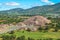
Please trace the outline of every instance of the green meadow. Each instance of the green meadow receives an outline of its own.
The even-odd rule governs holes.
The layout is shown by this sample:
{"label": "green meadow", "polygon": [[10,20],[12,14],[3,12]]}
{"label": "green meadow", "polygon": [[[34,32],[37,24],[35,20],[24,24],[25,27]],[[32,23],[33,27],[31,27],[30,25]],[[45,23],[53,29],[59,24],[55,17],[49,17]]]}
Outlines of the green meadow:
{"label": "green meadow", "polygon": [[58,40],[60,39],[60,32],[40,32],[38,31],[34,32],[22,31],[16,31],[12,34],[7,33],[2,35],[15,35],[16,37],[17,38],[21,36],[25,36],[26,40],[28,39],[28,37],[35,39],[35,40],[40,39],[44,40],[45,38],[45,40],[50,39],[51,40],[51,39],[55,40],[59,39]]}

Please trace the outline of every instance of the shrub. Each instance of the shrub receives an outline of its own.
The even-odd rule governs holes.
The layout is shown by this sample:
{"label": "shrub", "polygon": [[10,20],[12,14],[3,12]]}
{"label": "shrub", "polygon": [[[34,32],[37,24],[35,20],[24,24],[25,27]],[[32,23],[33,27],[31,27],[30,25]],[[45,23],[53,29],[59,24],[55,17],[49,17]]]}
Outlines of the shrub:
{"label": "shrub", "polygon": [[16,38],[16,36],[14,35],[4,35],[2,36],[3,40],[15,40]]}
{"label": "shrub", "polygon": [[32,38],[28,37],[28,40],[35,40]]}
{"label": "shrub", "polygon": [[25,40],[25,36],[20,36],[22,37],[18,37],[17,40]]}
{"label": "shrub", "polygon": [[16,32],[12,31],[10,32],[8,33],[10,34],[14,34]]}

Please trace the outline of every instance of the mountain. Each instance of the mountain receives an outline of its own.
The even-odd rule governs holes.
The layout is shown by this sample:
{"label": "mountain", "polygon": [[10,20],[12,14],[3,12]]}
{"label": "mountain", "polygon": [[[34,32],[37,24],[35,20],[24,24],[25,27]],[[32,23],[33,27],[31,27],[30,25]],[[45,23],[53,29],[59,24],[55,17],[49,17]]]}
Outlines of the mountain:
{"label": "mountain", "polygon": [[39,6],[31,8],[26,10],[26,12],[31,14],[32,16],[32,14],[35,15],[44,15],[44,16],[48,15],[51,16],[49,15],[54,16],[59,16],[60,14],[60,3],[57,4],[53,5],[51,5]]}
{"label": "mountain", "polygon": [[5,14],[10,15],[41,15],[49,17],[48,16],[54,17],[58,17],[56,16],[60,17],[60,3],[58,3],[54,5],[50,5],[38,6],[27,9],[17,8],[8,10],[2,11],[0,11],[0,15],[1,14],[7,15]]}
{"label": "mountain", "polygon": [[18,15],[24,11],[24,9],[20,8],[16,8],[14,9],[7,10],[3,11],[0,11],[0,14],[4,14],[13,15]]}

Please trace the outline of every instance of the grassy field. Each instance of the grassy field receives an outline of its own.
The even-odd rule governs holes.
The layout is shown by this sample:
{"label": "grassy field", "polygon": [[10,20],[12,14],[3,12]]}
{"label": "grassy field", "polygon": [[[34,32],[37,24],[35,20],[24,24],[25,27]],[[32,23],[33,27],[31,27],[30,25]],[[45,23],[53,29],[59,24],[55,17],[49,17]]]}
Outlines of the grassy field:
{"label": "grassy field", "polygon": [[[29,37],[35,39],[41,39],[39,38],[43,39],[48,38],[53,38],[55,40],[55,39],[59,39],[60,37],[60,32],[38,32],[40,31],[34,32],[22,31],[18,31],[13,34],[17,36],[15,37],[19,37],[24,35],[26,38],[27,39]],[[3,34],[6,35],[11,35],[7,33],[8,34]]]}
{"label": "grassy field", "polygon": [[34,32],[30,32],[26,31],[22,32],[24,31],[17,31],[19,32],[15,32],[14,35],[18,36],[16,37],[23,36],[23,34],[26,38],[30,37],[35,39],[44,38],[54,38],[55,39],[60,38],[60,32],[44,32],[46,33],[42,32],[38,32],[40,31]]}

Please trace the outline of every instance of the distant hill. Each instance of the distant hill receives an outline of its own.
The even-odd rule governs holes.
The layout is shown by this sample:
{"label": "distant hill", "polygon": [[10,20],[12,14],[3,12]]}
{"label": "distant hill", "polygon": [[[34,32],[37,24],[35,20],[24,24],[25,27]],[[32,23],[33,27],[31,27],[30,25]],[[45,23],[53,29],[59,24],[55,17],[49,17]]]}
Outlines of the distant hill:
{"label": "distant hill", "polygon": [[1,14],[7,15],[5,14],[10,15],[42,15],[47,17],[51,16],[49,17],[60,17],[60,3],[58,3],[54,5],[50,5],[38,6],[27,9],[17,8],[8,10],[2,11],[0,11],[0,15]]}

